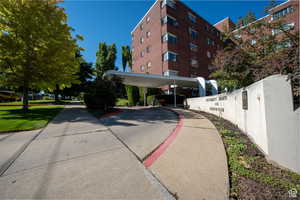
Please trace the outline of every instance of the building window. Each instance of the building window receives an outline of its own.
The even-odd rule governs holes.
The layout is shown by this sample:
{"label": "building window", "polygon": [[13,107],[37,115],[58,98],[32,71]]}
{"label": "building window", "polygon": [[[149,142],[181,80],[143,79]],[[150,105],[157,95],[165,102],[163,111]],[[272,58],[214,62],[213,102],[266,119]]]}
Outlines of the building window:
{"label": "building window", "polygon": [[146,48],[146,52],[149,53],[150,53],[151,47],[152,46],[147,46]]}
{"label": "building window", "polygon": [[143,65],[140,66],[140,71],[144,72],[145,70],[145,66]]}
{"label": "building window", "polygon": [[177,58],[177,54],[169,51],[163,54],[163,61],[165,61],[169,60],[175,62],[176,62]]}
{"label": "building window", "polygon": [[191,13],[188,13],[188,17],[191,22],[196,23],[196,16]]}
{"label": "building window", "polygon": [[146,33],[146,37],[149,38],[151,34],[151,32],[149,31],[147,32]]}
{"label": "building window", "polygon": [[195,30],[191,28],[189,28],[189,33],[192,39],[196,39],[198,35],[198,32]]}
{"label": "building window", "polygon": [[147,64],[147,66],[149,69],[152,65],[153,64],[149,61]]}
{"label": "building window", "polygon": [[132,47],[131,52],[134,52],[134,48],[133,49]]}
{"label": "building window", "polygon": [[198,51],[198,46],[192,43],[190,43],[190,50],[196,52]]}
{"label": "building window", "polygon": [[144,26],[142,23],[140,26],[140,30],[143,30]]}
{"label": "building window", "polygon": [[150,22],[150,18],[149,15],[146,19],[146,22],[149,23]]}
{"label": "building window", "polygon": [[211,54],[208,50],[207,52],[207,57],[210,58],[211,58]]}
{"label": "building window", "polygon": [[214,42],[209,38],[207,38],[207,44],[210,45]]}
{"label": "building window", "polygon": [[241,38],[241,34],[234,34],[234,38],[239,39]]}
{"label": "building window", "polygon": [[253,39],[252,41],[251,39],[251,45],[255,45],[257,41]]}
{"label": "building window", "polygon": [[288,40],[288,41],[281,42],[281,43],[276,45],[276,49],[278,49],[290,47],[292,46],[292,42]]}
{"label": "building window", "polygon": [[191,59],[190,62],[191,66],[194,67],[198,67],[198,61],[195,59]]}
{"label": "building window", "polygon": [[163,0],[161,4],[161,7],[164,7],[166,5],[173,8],[177,8],[176,7],[175,1],[171,0]]}
{"label": "building window", "polygon": [[142,36],[140,39],[140,43],[141,45],[144,41],[144,38]]}
{"label": "building window", "polygon": [[163,35],[163,42],[176,43],[177,43],[177,36],[174,35],[170,33],[167,33]]}
{"label": "building window", "polygon": [[[282,27],[283,31],[287,31],[293,29],[295,25],[295,23],[286,23],[288,24],[283,24]],[[275,35],[282,32],[282,30],[280,29],[272,29],[272,35]]]}
{"label": "building window", "polygon": [[288,23],[283,25],[283,30],[286,31],[287,31],[294,28],[295,24],[294,22],[292,23]]}
{"label": "building window", "polygon": [[140,57],[144,57],[145,52],[144,51],[144,50],[140,52]]}
{"label": "building window", "polygon": [[290,6],[289,6],[283,9],[276,12],[272,15],[272,19],[276,20],[277,19],[282,17],[289,13],[293,12],[294,9],[292,5]]}
{"label": "building window", "polygon": [[174,26],[178,26],[178,24],[177,20],[173,17],[169,16],[166,16],[162,18],[162,24],[169,24]]}

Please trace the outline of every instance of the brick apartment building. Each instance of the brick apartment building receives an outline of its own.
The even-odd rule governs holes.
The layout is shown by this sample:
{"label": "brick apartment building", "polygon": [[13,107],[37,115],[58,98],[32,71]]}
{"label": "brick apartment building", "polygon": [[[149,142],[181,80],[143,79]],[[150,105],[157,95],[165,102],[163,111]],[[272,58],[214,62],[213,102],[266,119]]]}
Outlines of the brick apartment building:
{"label": "brick apartment building", "polygon": [[[235,24],[231,21],[229,17],[226,18],[222,20],[214,25],[216,28],[222,32],[227,31],[231,31],[235,34],[234,35],[235,38],[239,38],[246,39],[248,35],[244,35],[239,32],[239,31],[248,26],[251,26],[251,24],[261,21],[267,22],[271,22],[279,19],[283,21],[284,25],[284,29],[287,30],[291,29],[294,31],[299,31],[299,1],[297,0],[290,0],[285,2],[284,2],[269,10],[269,14],[245,26],[235,29]],[[273,29],[272,32],[273,35],[278,34],[282,31]],[[251,41],[254,43],[257,41]]]}
{"label": "brick apartment building", "polygon": [[157,0],[132,31],[132,38],[133,64],[132,68],[133,72],[166,75],[175,75],[187,77],[195,77],[200,76],[208,78],[210,68],[212,67],[212,59],[216,53],[217,49],[221,49],[223,44],[220,38],[221,34],[220,31],[180,1],[170,0]]}
{"label": "brick apartment building", "polygon": [[[132,31],[132,50],[133,64],[132,68],[133,72],[166,75],[175,75],[187,77],[195,77],[200,76],[207,79],[210,72],[213,68],[212,63],[213,58],[217,50],[223,48],[223,43],[221,40],[221,33],[226,30],[233,31],[236,37],[245,37],[238,34],[239,29],[235,29],[235,25],[228,17],[213,25],[212,25],[180,1],[176,0],[157,0],[148,11]],[[268,15],[257,20],[273,21],[280,18],[285,20],[287,28],[292,28],[299,31],[299,1],[290,0],[270,9]],[[277,30],[273,30],[275,35]]]}

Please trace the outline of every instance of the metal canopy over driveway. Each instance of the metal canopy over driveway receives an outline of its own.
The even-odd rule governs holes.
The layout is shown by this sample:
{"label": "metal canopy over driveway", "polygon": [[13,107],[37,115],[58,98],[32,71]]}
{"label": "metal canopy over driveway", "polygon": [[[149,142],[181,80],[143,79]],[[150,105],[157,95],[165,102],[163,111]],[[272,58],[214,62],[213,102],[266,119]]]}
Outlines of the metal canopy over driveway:
{"label": "metal canopy over driveway", "polygon": [[184,87],[197,88],[199,87],[199,83],[197,79],[198,78],[191,78],[175,76],[166,76],[151,74],[147,74],[128,72],[122,72],[111,70],[109,70],[103,75],[111,79],[114,75],[120,77],[123,81],[124,84],[137,86],[149,88],[160,88],[167,85],[171,85],[175,83],[178,87]]}

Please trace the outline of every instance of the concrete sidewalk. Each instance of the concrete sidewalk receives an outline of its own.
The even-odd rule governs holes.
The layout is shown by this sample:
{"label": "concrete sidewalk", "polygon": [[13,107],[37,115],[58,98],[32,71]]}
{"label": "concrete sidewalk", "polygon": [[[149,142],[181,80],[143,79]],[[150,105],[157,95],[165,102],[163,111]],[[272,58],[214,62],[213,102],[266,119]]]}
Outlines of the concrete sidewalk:
{"label": "concrete sidewalk", "polygon": [[220,136],[212,123],[201,115],[190,111],[178,109],[173,109],[178,113],[182,114],[184,117],[183,125],[177,137],[164,153],[150,166],[150,169],[161,182],[167,187],[169,191],[176,195],[179,199],[198,200],[220,200],[228,199],[229,187],[227,160],[225,150]]}
{"label": "concrete sidewalk", "polygon": [[[137,159],[122,142],[117,139],[106,126],[102,125],[97,119],[87,112],[84,106],[66,106],[66,108],[56,116],[40,134],[22,152],[0,178],[0,199],[112,199],[149,199],[147,200],[160,199],[172,200],[174,199],[167,191]],[[10,141],[9,138],[2,141]],[[0,151],[0,155],[6,153]]]}

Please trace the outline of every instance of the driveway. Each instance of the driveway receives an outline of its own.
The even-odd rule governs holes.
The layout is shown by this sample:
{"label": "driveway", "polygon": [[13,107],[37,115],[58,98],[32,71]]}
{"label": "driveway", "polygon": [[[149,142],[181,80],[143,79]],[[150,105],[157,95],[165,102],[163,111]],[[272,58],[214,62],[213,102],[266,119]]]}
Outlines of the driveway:
{"label": "driveway", "polygon": [[16,133],[10,136],[2,135],[0,139],[0,158],[1,162],[0,191],[0,199],[10,198],[57,198],[61,199],[72,198],[78,198],[85,199],[89,198],[106,199],[174,199],[165,188],[143,165],[141,161],[157,147],[170,133],[176,125],[177,117],[173,112],[157,108],[126,109],[121,114],[105,118],[99,120],[94,117],[82,106],[67,106],[44,130],[21,133]]}

